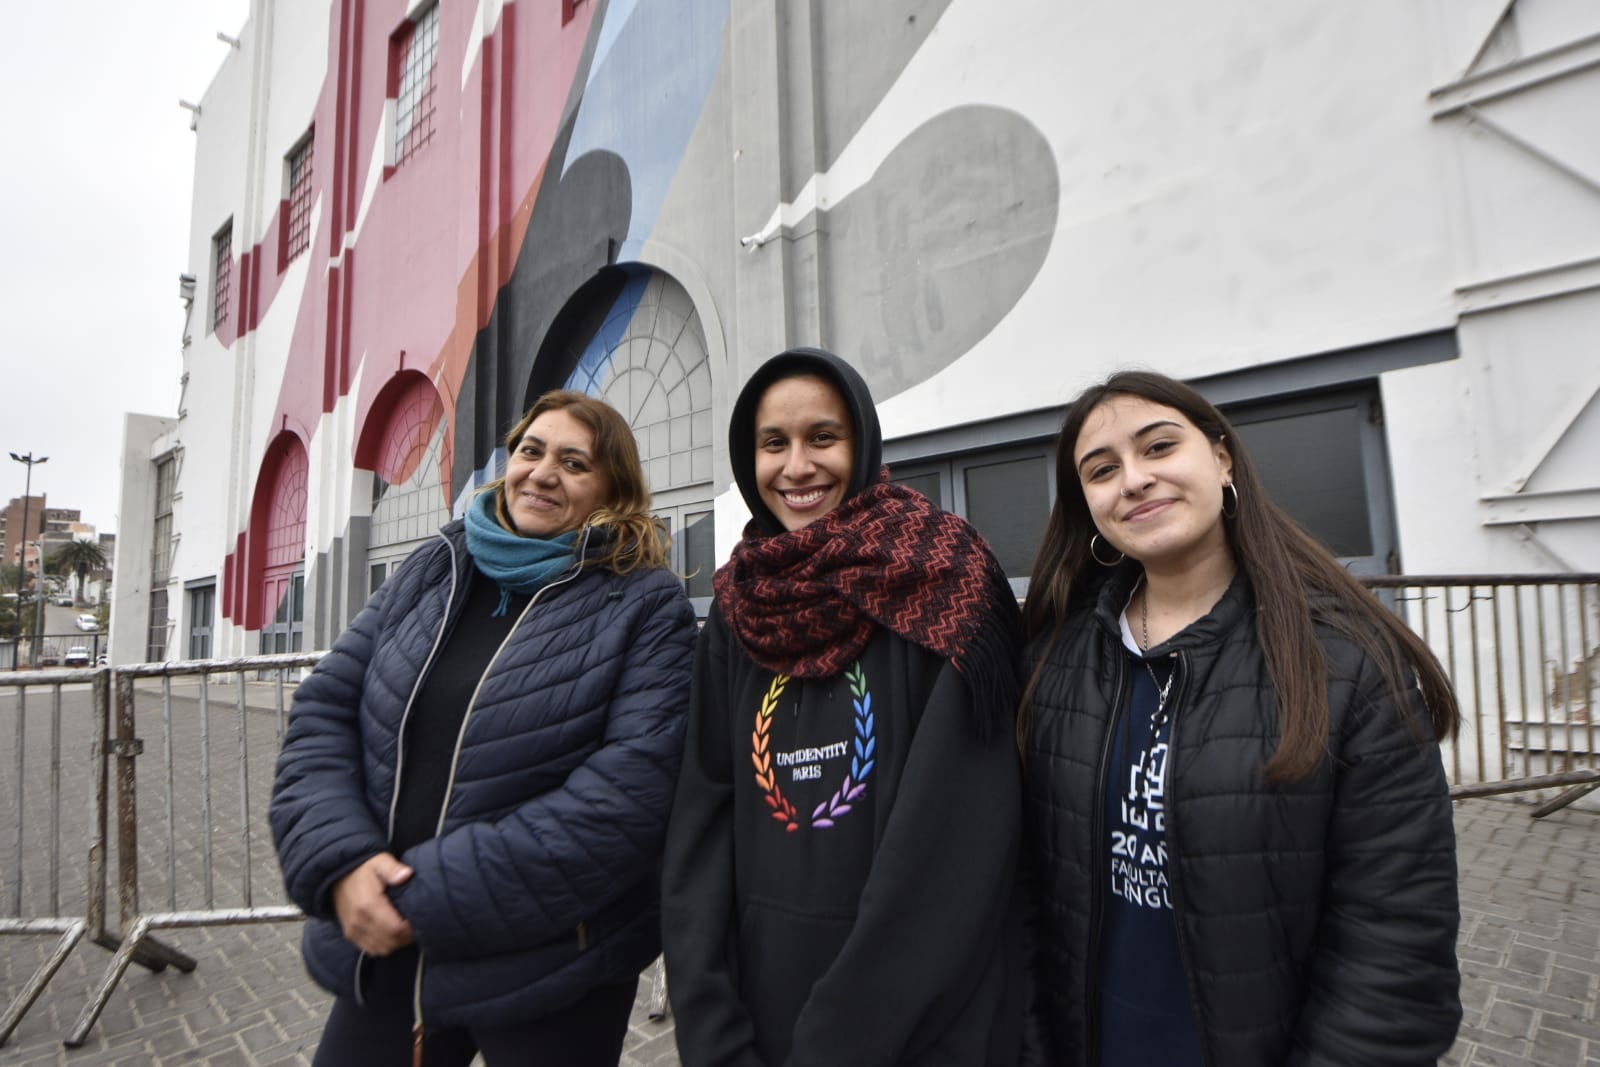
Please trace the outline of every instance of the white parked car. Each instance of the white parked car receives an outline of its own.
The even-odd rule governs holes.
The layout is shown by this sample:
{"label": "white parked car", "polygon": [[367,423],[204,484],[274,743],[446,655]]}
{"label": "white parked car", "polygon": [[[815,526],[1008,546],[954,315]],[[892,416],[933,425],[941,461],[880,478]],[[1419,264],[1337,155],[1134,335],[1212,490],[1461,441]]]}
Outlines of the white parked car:
{"label": "white parked car", "polygon": [[99,629],[97,618],[93,613],[84,613],[78,615],[76,619],[76,626],[79,631],[88,632],[93,632]]}
{"label": "white parked car", "polygon": [[62,665],[66,667],[86,667],[90,665],[90,656],[88,648],[84,646],[72,646],[67,651],[62,661]]}

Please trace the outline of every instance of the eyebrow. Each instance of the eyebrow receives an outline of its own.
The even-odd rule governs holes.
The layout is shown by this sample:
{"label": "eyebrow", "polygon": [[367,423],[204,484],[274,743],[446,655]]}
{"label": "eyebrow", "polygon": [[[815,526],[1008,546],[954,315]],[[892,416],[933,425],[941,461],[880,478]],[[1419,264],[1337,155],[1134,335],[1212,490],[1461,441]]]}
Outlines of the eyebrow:
{"label": "eyebrow", "polygon": [[[591,455],[586,451],[575,446],[567,445],[557,450],[559,455],[566,456],[575,456],[591,461]],[[548,443],[538,436],[531,433],[525,433],[522,439],[522,443],[532,443],[544,448],[548,448]]]}
{"label": "eyebrow", "polygon": [[[823,429],[831,429],[842,430],[846,428],[845,423],[830,417],[817,420],[806,427],[810,430]],[[773,425],[758,426],[755,432],[757,437],[768,434],[785,432],[784,427]]]}
{"label": "eyebrow", "polygon": [[[1178,427],[1180,424],[1173,420],[1163,419],[1152,422],[1133,433],[1130,439],[1137,440],[1156,430],[1168,427]],[[1103,446],[1090,450],[1077,460],[1076,469],[1081,470],[1085,463],[1091,459],[1110,451],[1109,446]]]}

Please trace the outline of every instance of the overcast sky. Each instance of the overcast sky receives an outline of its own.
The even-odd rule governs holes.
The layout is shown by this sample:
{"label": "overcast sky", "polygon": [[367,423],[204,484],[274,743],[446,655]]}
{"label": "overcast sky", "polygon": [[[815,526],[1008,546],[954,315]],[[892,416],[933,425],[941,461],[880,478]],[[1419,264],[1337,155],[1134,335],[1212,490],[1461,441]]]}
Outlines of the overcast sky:
{"label": "overcast sky", "polygon": [[26,468],[6,457],[8,452],[49,456],[48,463],[34,468],[33,494],[47,494],[49,507],[75,508],[101,532],[117,532],[124,412],[175,415],[179,391],[182,314],[178,278],[186,270],[194,137],[179,98],[198,102],[230,48],[216,37],[218,30],[236,36],[249,15],[249,0],[162,0],[154,4],[90,0],[10,4],[9,52],[0,63],[0,93],[7,114],[0,122],[7,164],[0,172],[0,398],[0,505],[24,492]]}

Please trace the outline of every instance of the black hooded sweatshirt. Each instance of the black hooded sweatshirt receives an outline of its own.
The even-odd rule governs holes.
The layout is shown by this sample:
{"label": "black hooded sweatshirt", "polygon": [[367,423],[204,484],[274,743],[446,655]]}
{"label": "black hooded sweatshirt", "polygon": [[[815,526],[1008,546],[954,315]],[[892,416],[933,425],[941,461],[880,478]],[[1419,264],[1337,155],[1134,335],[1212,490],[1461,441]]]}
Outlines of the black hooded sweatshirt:
{"label": "black hooded sweatshirt", "polygon": [[[697,646],[688,743],[670,824],[664,870],[664,945],[679,1053],[685,1067],[863,1067],[928,1064],[1009,1067],[1017,1060],[1022,1011],[1021,923],[1016,873],[1020,834],[1020,776],[1010,731],[996,728],[980,741],[971,691],[961,674],[943,658],[879,626],[856,664],[830,679],[785,679],[756,665],[714,609]],[[800,372],[819,375],[837,387],[855,421],[852,496],[875,477],[881,463],[881,437],[870,395],[856,371],[828,353],[795,349],[762,365],[735,404],[730,432],[732,467],[759,536],[782,531],[754,484],[755,408],[767,385]]]}

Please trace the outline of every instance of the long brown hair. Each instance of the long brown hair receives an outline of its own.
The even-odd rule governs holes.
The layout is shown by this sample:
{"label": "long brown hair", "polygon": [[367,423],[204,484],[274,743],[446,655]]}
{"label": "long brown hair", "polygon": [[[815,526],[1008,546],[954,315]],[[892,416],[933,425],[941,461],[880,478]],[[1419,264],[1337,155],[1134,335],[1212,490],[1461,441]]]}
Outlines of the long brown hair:
{"label": "long brown hair", "polygon": [[[632,430],[622,415],[605,402],[575,391],[555,390],[543,393],[502,442],[509,452],[516,450],[533,421],[546,412],[561,410],[592,432],[595,463],[607,482],[609,497],[607,505],[591,514],[583,525],[610,535],[607,549],[597,562],[623,575],[639,567],[667,567],[670,539],[658,520],[650,514],[651,499]],[[480,492],[495,492],[496,517],[505,530],[516,531],[507,508],[503,477],[486,484]]]}
{"label": "long brown hair", "polygon": [[[1058,437],[1056,501],[1033,571],[1024,616],[1030,640],[1048,634],[1052,645],[1069,613],[1102,585],[1104,569],[1090,559],[1090,538],[1097,532],[1071,455],[1088,415],[1109,398],[1126,395],[1178,410],[1212,443],[1227,441],[1238,508],[1223,520],[1230,551],[1254,590],[1257,632],[1280,708],[1280,740],[1264,770],[1267,781],[1286,782],[1308,777],[1325,758],[1329,725],[1326,659],[1314,632],[1312,602],[1317,601],[1317,617],[1343,633],[1377,664],[1402,714],[1411,677],[1421,685],[1431,736],[1442,740],[1455,729],[1460,711],[1447,677],[1429,647],[1342,567],[1332,555],[1268,498],[1250,456],[1224,415],[1192,388],[1174,379],[1151,372],[1125,370],[1086,390],[1068,408]],[[1025,736],[1032,697],[1049,653],[1043,655],[1029,680],[1018,722],[1019,744]]]}

